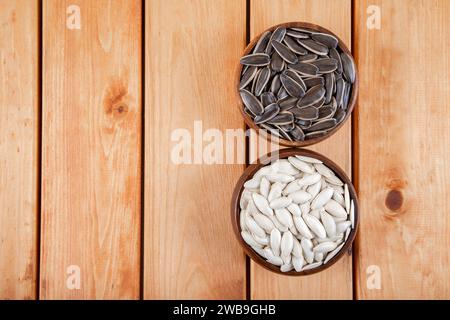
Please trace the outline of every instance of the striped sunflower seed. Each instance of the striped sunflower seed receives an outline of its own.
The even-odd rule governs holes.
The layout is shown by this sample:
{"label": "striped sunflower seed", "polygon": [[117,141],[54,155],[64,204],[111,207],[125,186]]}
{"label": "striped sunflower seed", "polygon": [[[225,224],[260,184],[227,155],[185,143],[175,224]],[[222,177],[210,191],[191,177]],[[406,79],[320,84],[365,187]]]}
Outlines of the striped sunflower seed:
{"label": "striped sunflower seed", "polygon": [[269,64],[270,62],[270,58],[268,54],[262,53],[253,53],[255,54],[250,54],[245,56],[240,59],[240,63],[244,65],[255,66],[265,66]]}
{"label": "striped sunflower seed", "polygon": [[277,103],[273,103],[264,108],[264,113],[261,115],[257,116],[254,118],[255,124],[265,123],[266,122],[270,121],[276,117],[279,113],[280,112],[280,108],[278,104]]}
{"label": "striped sunflower seed", "polygon": [[295,53],[291,51],[288,47],[280,42],[275,40],[276,41],[272,41],[272,45],[277,53],[280,55],[283,60],[290,64],[294,64],[298,62],[298,58],[295,54]]}

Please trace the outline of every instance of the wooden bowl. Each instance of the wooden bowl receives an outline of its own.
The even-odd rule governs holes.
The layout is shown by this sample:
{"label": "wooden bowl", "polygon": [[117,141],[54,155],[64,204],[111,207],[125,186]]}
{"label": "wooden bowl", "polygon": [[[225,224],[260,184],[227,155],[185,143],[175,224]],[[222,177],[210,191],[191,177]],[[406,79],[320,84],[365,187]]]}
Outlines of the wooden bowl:
{"label": "wooden bowl", "polygon": [[[357,67],[355,63],[355,80],[352,86],[351,95],[349,100],[346,114],[343,120],[335,127],[324,135],[322,136],[302,141],[290,141],[279,137],[273,138],[271,133],[267,132],[267,138],[269,141],[274,140],[274,143],[278,141],[282,145],[290,147],[302,147],[311,145],[322,141],[331,136],[339,130],[349,118],[354,108],[358,93],[358,85],[359,87]],[[290,27],[305,28],[320,32],[331,34],[338,39],[338,47],[343,51],[353,57],[344,42],[335,34],[329,30],[318,25],[302,22],[290,22],[286,23],[280,24],[271,27],[265,30],[253,39],[247,46],[242,56],[249,54],[263,33],[267,31],[272,31],[279,27],[292,28]],[[239,93],[239,85],[243,66],[238,62],[235,72],[234,80],[236,89],[235,94],[238,108],[243,117],[246,124],[251,128],[257,132],[266,130],[261,128],[253,122],[253,120],[249,115],[245,113],[243,103]]]}
{"label": "wooden bowl", "polygon": [[[325,156],[311,150],[295,148],[281,149],[278,153],[270,153],[261,159],[269,159],[264,164],[259,161],[255,164],[248,166],[236,184],[232,197],[231,206],[231,215],[233,230],[239,242],[247,255],[254,261],[268,270],[284,275],[303,276],[316,273],[328,268],[338,261],[349,249],[354,241],[359,223],[359,207],[357,195],[351,181],[342,169],[336,164]],[[269,163],[278,159],[283,159],[296,155],[307,156],[315,158],[320,160],[334,172],[344,183],[348,185],[350,197],[354,202],[355,218],[355,227],[351,231],[347,240],[341,250],[325,264],[313,269],[299,272],[294,270],[287,272],[281,272],[279,267],[267,262],[246,243],[241,236],[240,217],[240,201],[241,195],[244,189],[244,183],[252,178],[255,173],[262,167]]]}

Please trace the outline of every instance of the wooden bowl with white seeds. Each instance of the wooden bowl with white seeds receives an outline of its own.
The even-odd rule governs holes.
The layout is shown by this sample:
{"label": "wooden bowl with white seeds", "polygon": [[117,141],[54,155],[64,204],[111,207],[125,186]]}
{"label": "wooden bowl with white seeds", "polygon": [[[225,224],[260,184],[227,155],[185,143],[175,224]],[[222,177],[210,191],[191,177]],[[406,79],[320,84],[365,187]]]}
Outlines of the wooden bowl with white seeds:
{"label": "wooden bowl with white seeds", "polygon": [[329,137],[339,130],[350,116],[354,108],[358,92],[358,79],[356,67],[352,55],[341,39],[329,30],[314,24],[299,22],[292,22],[277,25],[265,30],[248,44],[237,66],[235,73],[235,81],[237,105],[247,125],[258,132],[263,134],[270,140],[274,140],[285,146],[294,147],[302,147],[317,143]]}
{"label": "wooden bowl with white seeds", "polygon": [[248,256],[253,260],[267,269],[281,274],[301,276],[319,272],[331,266],[349,250],[355,238],[359,222],[359,209],[357,195],[349,178],[339,166],[323,155],[306,149],[290,148],[267,155],[262,159],[270,159],[264,164],[260,162],[248,166],[234,188],[231,206],[232,225],[237,238]]}

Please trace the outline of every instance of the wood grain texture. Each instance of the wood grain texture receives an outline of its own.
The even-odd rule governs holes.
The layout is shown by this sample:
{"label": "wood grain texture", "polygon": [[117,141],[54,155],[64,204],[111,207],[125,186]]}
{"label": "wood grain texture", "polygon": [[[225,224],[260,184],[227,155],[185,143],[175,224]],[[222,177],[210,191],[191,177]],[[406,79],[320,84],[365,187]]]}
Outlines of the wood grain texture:
{"label": "wood grain texture", "polygon": [[[352,262],[351,255],[348,255],[329,269],[317,274],[305,277],[290,277],[269,272],[256,264],[251,262],[251,299],[352,299]],[[250,24],[251,38],[273,25],[291,21],[303,21],[318,24],[334,32],[351,48],[351,0],[332,1],[322,0],[251,0]],[[351,120],[349,120],[334,136],[310,148],[327,156],[338,164],[350,177],[351,173]]]}
{"label": "wood grain texture", "polygon": [[[359,125],[359,186],[362,215],[361,219],[359,245],[357,249],[357,295],[359,299],[450,299],[450,253],[448,247],[450,240],[450,190],[450,162],[449,158],[450,112],[450,39],[447,34],[450,27],[450,1],[423,1],[409,0],[381,1],[356,1],[356,40],[359,44],[356,56],[360,69],[361,78],[358,121]],[[381,8],[381,28],[372,30],[366,29],[367,8],[370,4]],[[368,278],[366,271],[369,266],[379,266],[381,276],[381,289],[371,289],[366,285]]]}
{"label": "wood grain texture", "polygon": [[[194,121],[202,121],[203,131],[213,127],[224,133],[227,128],[244,129],[243,121],[234,104],[233,73],[236,64],[245,46],[245,34],[246,18],[245,1],[169,0],[167,1],[146,1],[146,62],[145,149],[145,226],[144,299],[181,299],[242,299],[245,295],[245,257],[233,234],[229,212],[231,197],[234,185],[243,171],[244,164],[225,165],[191,164],[175,164],[170,156],[179,139],[171,140],[173,131],[182,127],[187,129],[192,139],[192,152],[195,148]],[[209,144],[205,140],[204,147]]]}
{"label": "wood grain texture", "polygon": [[0,299],[34,299],[36,294],[37,242],[37,220],[38,126],[38,10],[37,1],[15,0],[2,0],[0,4],[0,164]]}
{"label": "wood grain texture", "polygon": [[[141,1],[86,0],[70,1],[51,0],[43,2],[43,136],[41,277],[40,290],[42,299],[133,299],[139,297],[140,218],[141,118]],[[70,5],[78,5],[81,13],[81,30],[66,29],[66,8]],[[66,286],[67,268],[71,265],[79,266],[81,273],[81,288],[71,290]]]}

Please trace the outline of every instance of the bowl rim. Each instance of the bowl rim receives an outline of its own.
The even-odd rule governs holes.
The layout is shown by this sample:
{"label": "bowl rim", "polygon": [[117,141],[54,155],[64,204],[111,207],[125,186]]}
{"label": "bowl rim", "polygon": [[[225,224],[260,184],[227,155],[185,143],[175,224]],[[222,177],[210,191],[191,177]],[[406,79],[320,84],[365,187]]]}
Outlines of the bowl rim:
{"label": "bowl rim", "polygon": [[245,113],[243,103],[239,93],[239,86],[243,64],[242,66],[238,60],[234,73],[235,89],[235,95],[237,102],[237,106],[247,126],[259,133],[263,131],[267,133],[265,138],[269,141],[278,142],[282,145],[289,147],[303,147],[315,144],[327,139],[336,133],[347,121],[350,117],[355,107],[359,90],[359,80],[357,67],[354,58],[352,54],[344,42],[333,32],[319,25],[311,23],[296,21],[281,23],[270,27],[266,29],[253,38],[246,47],[242,55],[243,56],[249,54],[259,39],[265,32],[274,30],[279,27],[292,28],[290,27],[311,29],[311,30],[330,34],[338,39],[338,45],[343,51],[351,56],[354,63],[355,71],[355,80],[352,86],[352,90],[346,114],[343,120],[335,127],[324,135],[322,136],[302,141],[290,141],[281,137],[275,136],[271,133],[255,124],[249,115]]}
{"label": "bowl rim", "polygon": [[[266,269],[279,274],[294,276],[304,276],[314,274],[322,271],[330,267],[343,257],[346,252],[351,248],[356,236],[359,224],[359,203],[356,191],[350,179],[342,169],[334,162],[325,156],[317,152],[311,150],[299,148],[286,148],[273,152],[269,153],[258,159],[256,163],[249,165],[245,170],[237,182],[233,191],[231,203],[231,216],[233,231],[241,246],[247,255],[255,262]],[[332,258],[328,262],[310,270],[298,272],[294,270],[287,272],[281,272],[279,267],[269,263],[265,260],[246,243],[241,236],[240,217],[240,198],[244,188],[244,184],[247,180],[251,179],[256,172],[260,168],[269,164],[273,161],[279,159],[283,159],[296,155],[312,157],[320,160],[334,172],[344,183],[348,185],[350,197],[354,202],[355,218],[355,226],[351,231],[341,250]],[[260,159],[267,159],[263,164]]]}

